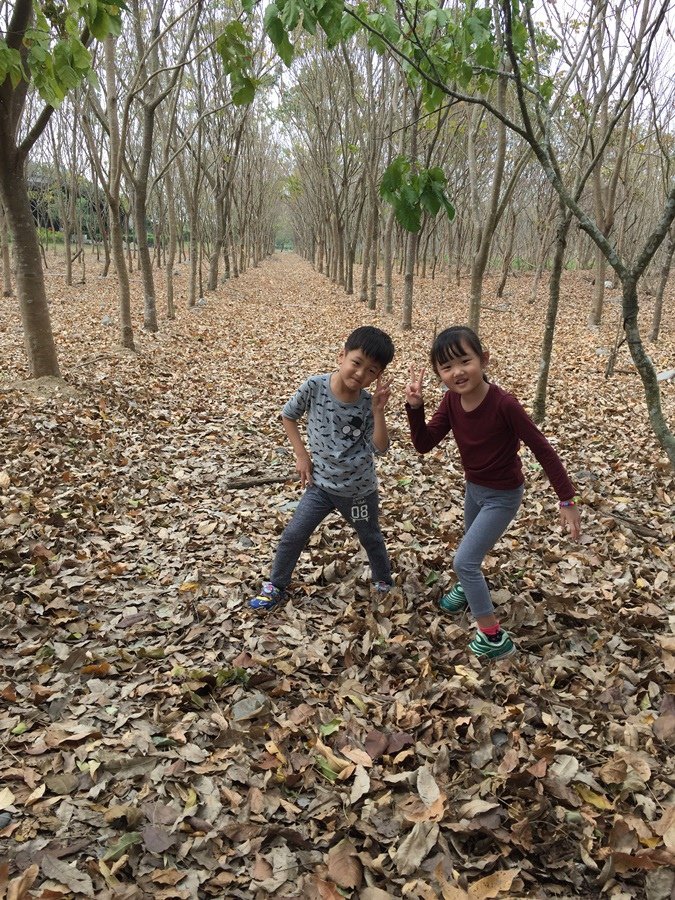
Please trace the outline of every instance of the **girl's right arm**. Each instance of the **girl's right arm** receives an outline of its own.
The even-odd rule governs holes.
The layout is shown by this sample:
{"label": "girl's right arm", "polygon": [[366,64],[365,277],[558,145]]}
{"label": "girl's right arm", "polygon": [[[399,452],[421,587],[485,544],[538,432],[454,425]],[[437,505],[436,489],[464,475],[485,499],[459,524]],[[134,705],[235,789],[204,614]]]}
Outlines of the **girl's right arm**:
{"label": "girl's right arm", "polygon": [[434,448],[451,430],[451,424],[446,396],[442,401],[432,419],[427,423],[425,422],[423,392],[424,368],[416,371],[412,366],[410,372],[411,378],[406,390],[406,410],[408,417],[412,442],[418,452],[425,453]]}

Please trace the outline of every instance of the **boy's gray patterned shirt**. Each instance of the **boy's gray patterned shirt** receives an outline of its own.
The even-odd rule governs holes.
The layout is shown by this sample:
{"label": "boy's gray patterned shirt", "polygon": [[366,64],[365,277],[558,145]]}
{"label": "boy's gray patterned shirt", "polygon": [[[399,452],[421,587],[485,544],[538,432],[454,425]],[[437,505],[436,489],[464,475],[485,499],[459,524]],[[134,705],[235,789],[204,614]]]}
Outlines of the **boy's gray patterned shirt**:
{"label": "boy's gray patterned shirt", "polygon": [[296,421],[307,413],[307,443],[313,460],[313,482],[328,492],[341,496],[363,497],[378,489],[374,461],[374,454],[381,455],[372,442],[374,427],[371,394],[362,389],[359,399],[353,403],[344,403],[335,397],[330,388],[331,373],[313,376],[304,382],[283,408],[282,415],[286,418]]}

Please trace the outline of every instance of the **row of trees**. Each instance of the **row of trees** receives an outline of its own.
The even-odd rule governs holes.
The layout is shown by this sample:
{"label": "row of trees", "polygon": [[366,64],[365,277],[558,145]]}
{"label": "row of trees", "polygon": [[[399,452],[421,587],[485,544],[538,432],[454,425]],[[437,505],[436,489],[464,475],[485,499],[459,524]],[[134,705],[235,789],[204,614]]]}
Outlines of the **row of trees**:
{"label": "row of trees", "polygon": [[[382,234],[385,286],[390,283],[391,218],[382,224],[371,172],[392,158],[394,133],[399,132],[398,155],[385,170],[379,193],[393,202],[398,221],[409,231],[400,242],[405,274],[404,327],[410,327],[410,294],[422,236],[437,257],[439,243],[433,218],[439,204],[425,203],[421,183],[440,166],[450,174],[453,195],[463,207],[464,235],[456,228],[441,238],[449,258],[453,252],[470,257],[471,285],[469,324],[479,326],[483,277],[501,227],[503,259],[510,261],[518,233],[532,236],[535,261],[550,258],[549,301],[534,416],[543,417],[560,291],[560,276],[568,257],[568,244],[582,232],[591,241],[576,248],[580,260],[593,248],[596,287],[588,321],[594,326],[601,322],[607,271],[621,285],[623,334],[643,383],[651,426],[675,468],[675,437],[664,418],[657,375],[641,340],[638,289],[652,263],[659,267],[651,338],[658,337],[662,298],[675,248],[675,199],[673,105],[672,11],[667,0],[598,0],[578,6],[550,7],[546,22],[535,22],[532,5],[506,0],[491,4],[460,3],[447,8],[433,0],[355,5],[337,0],[274,0],[265,12],[268,32],[279,52],[290,60],[299,29],[324,31],[330,47],[343,49],[321,65],[330,85],[343,84],[343,96],[334,103],[335,87],[313,90],[318,76],[299,79],[300,115],[291,116],[302,148],[305,179],[313,185],[306,200],[297,192],[298,226],[306,253],[322,267],[326,253],[329,275],[350,289],[350,224],[365,216],[365,247],[375,247],[378,227]],[[344,41],[355,34],[363,35],[365,58],[358,70],[366,76],[356,86],[353,43],[345,54]],[[531,210],[545,209],[549,214],[522,222],[523,194]],[[353,166],[353,144],[362,145],[362,170]],[[320,136],[305,122],[310,110]],[[369,276],[363,274],[361,296],[365,298]],[[381,64],[375,77],[375,55]]]}
{"label": "row of trees", "polygon": [[[91,4],[72,2],[98,81],[78,87],[64,79],[62,100],[29,63],[33,50],[29,4],[15,2],[5,44],[24,60],[21,79],[7,64],[0,115],[15,117],[0,130],[1,151],[10,162],[10,179],[0,177],[0,193],[16,248],[16,273],[32,374],[58,373],[43,288],[40,296],[34,221],[16,209],[16,175],[24,179],[28,153],[59,176],[59,216],[66,242],[67,278],[71,279],[70,262],[82,250],[84,210],[77,202],[83,178],[90,187],[89,226],[95,215],[107,270],[111,259],[119,277],[120,343],[133,349],[124,212],[132,216],[144,289],[144,328],[159,327],[152,265],[164,261],[167,281],[166,316],[174,315],[173,272],[179,241],[189,235],[189,303],[198,298],[202,256],[208,256],[207,290],[272,250],[280,216],[290,214],[297,247],[327,276],[368,303],[394,311],[393,272],[403,273],[402,326],[412,327],[415,275],[471,276],[470,324],[479,328],[484,274],[489,266],[502,266],[502,288],[512,269],[534,271],[533,300],[544,272],[549,273],[550,302],[534,413],[542,418],[563,266],[594,267],[595,289],[589,323],[600,324],[607,278],[622,284],[625,336],[643,381],[653,428],[675,464],[675,445],[661,412],[658,386],[638,328],[637,285],[647,272],[655,299],[649,334],[657,339],[663,294],[675,248],[675,197],[671,164],[674,150],[672,60],[663,49],[668,10],[659,0],[596,0],[534,22],[530,9],[505,0],[485,7],[463,3],[447,9],[433,0],[353,7],[338,0],[277,0],[264,10],[266,40],[259,8],[249,1],[244,12],[226,3],[175,5],[168,0],[130,1],[122,30],[118,6],[94,4],[108,18],[90,22]],[[65,39],[61,21],[44,13],[37,23],[51,34],[53,58]],[[71,68],[89,71],[79,49],[69,47]],[[360,262],[360,285],[354,285],[356,261]]]}
{"label": "row of trees", "polygon": [[[0,120],[1,204],[0,233],[5,254],[11,241],[30,372],[34,377],[59,375],[57,352],[52,335],[36,225],[35,172],[60,186],[53,194],[65,243],[66,279],[72,281],[71,262],[82,255],[85,226],[100,235],[107,273],[111,261],[118,277],[120,344],[134,349],[130,299],[127,212],[131,215],[144,292],[144,328],[154,332],[159,326],[151,243],[163,246],[167,278],[166,316],[174,316],[173,273],[178,246],[187,232],[190,240],[188,302],[194,304],[198,296],[198,263],[204,245],[210,246],[208,285],[215,288],[220,270],[235,274],[273,249],[275,208],[279,201],[280,161],[260,111],[250,105],[255,87],[268,81],[269,59],[245,32],[230,5],[131,0],[124,12],[115,3],[36,4],[22,1],[4,5],[5,39],[0,41]],[[5,290],[9,268],[5,265]]]}

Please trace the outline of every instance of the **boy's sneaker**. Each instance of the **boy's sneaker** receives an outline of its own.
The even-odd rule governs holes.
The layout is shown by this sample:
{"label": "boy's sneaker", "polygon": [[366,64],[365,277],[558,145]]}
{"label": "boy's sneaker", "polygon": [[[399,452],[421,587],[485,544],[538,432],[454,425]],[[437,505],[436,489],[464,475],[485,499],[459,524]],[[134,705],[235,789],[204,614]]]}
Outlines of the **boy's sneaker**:
{"label": "boy's sneaker", "polygon": [[280,590],[270,582],[264,582],[260,593],[256,596],[249,600],[249,607],[256,610],[269,611],[273,609],[285,599],[285,592]]}
{"label": "boy's sneaker", "polygon": [[467,608],[468,603],[463,588],[458,581],[450,591],[441,597],[438,602],[439,607],[443,612],[456,613],[462,611]]}
{"label": "boy's sneaker", "polygon": [[478,628],[476,636],[469,644],[469,648],[476,656],[496,660],[508,657],[514,654],[516,650],[514,643],[506,632],[502,630],[493,638],[486,635]]}
{"label": "boy's sneaker", "polygon": [[388,593],[392,589],[393,585],[387,582],[383,581],[377,581],[372,584],[372,589],[377,593]]}

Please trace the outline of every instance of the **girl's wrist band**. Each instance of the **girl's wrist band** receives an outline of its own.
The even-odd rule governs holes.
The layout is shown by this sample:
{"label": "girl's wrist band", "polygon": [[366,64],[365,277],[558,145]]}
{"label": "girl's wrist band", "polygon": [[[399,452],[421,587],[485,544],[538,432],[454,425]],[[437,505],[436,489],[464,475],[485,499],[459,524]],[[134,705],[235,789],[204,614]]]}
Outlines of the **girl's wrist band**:
{"label": "girl's wrist band", "polygon": [[576,506],[579,502],[580,497],[576,496],[568,500],[560,501],[559,506],[563,508]]}

